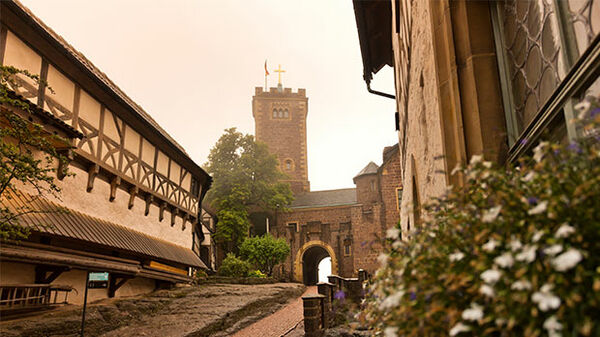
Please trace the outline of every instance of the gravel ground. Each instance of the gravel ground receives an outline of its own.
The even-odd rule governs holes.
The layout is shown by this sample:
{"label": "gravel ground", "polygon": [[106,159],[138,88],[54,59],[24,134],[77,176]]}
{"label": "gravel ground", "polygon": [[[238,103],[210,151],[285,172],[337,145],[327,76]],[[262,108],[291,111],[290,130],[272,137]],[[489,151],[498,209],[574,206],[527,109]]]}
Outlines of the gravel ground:
{"label": "gravel ground", "polygon": [[[133,336],[189,337],[200,336],[231,336],[237,331],[275,312],[286,304],[291,299],[295,299],[305,291],[304,285],[291,283],[275,283],[277,284],[250,285],[218,284],[186,287],[168,291],[162,290],[147,295],[123,299],[112,299],[100,301],[88,306],[86,317],[86,336],[120,337]],[[77,336],[80,323],[81,308],[76,306],[68,306],[39,315],[16,320],[0,322],[0,336],[7,337]]]}

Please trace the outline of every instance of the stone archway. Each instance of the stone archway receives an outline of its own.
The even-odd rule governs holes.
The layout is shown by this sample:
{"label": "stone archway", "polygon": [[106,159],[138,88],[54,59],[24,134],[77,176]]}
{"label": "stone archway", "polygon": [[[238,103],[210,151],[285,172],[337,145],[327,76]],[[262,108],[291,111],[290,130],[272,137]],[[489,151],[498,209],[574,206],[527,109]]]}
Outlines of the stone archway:
{"label": "stone archway", "polygon": [[[307,257],[313,262],[317,260],[328,256],[331,257],[331,266],[332,274],[337,274],[338,270],[338,261],[333,249],[330,245],[325,242],[318,240],[311,240],[313,241],[306,242],[299,250],[296,254],[294,262],[294,274],[296,282],[304,282],[304,263],[305,253],[308,253]],[[315,263],[318,264],[320,260]]]}

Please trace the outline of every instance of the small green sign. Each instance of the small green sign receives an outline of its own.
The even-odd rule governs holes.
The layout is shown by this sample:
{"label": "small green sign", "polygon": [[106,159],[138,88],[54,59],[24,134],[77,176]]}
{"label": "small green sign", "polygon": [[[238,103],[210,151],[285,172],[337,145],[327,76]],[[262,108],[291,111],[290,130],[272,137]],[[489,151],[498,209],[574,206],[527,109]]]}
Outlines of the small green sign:
{"label": "small green sign", "polygon": [[107,272],[90,272],[89,275],[89,281],[108,281],[109,273]]}

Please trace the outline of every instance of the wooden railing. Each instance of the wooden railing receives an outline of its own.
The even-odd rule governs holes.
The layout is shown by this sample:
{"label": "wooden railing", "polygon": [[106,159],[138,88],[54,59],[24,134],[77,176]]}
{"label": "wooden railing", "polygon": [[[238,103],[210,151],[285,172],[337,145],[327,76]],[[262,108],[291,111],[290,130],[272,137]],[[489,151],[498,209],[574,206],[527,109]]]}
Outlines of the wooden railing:
{"label": "wooden railing", "polygon": [[68,300],[68,294],[73,288],[69,286],[64,286],[45,284],[17,284],[13,285],[0,285],[0,315],[2,316],[33,311],[39,309],[50,308],[57,305],[66,304]]}

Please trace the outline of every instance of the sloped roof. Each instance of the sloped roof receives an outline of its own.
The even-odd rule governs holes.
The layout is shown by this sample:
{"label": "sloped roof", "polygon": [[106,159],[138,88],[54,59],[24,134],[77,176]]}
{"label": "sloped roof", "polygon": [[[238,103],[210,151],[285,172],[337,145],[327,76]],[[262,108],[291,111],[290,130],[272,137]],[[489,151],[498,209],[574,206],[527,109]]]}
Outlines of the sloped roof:
{"label": "sloped roof", "polygon": [[19,225],[28,227],[35,231],[96,244],[101,246],[119,249],[138,255],[174,262],[194,267],[208,268],[192,250],[145,234],[101,219],[90,216],[84,213],[63,207],[42,197],[35,197],[24,192],[12,191],[0,201],[0,203],[13,212],[20,212],[30,210],[35,211],[19,216]]}
{"label": "sloped roof", "polygon": [[297,195],[296,196],[290,207],[293,208],[302,208],[317,207],[334,206],[357,204],[356,193],[356,188],[348,188],[346,189],[342,189],[318,191],[309,192]]}
{"label": "sloped roof", "polygon": [[378,165],[371,161],[353,178],[356,178],[364,175],[373,174],[377,174],[379,167]]}

